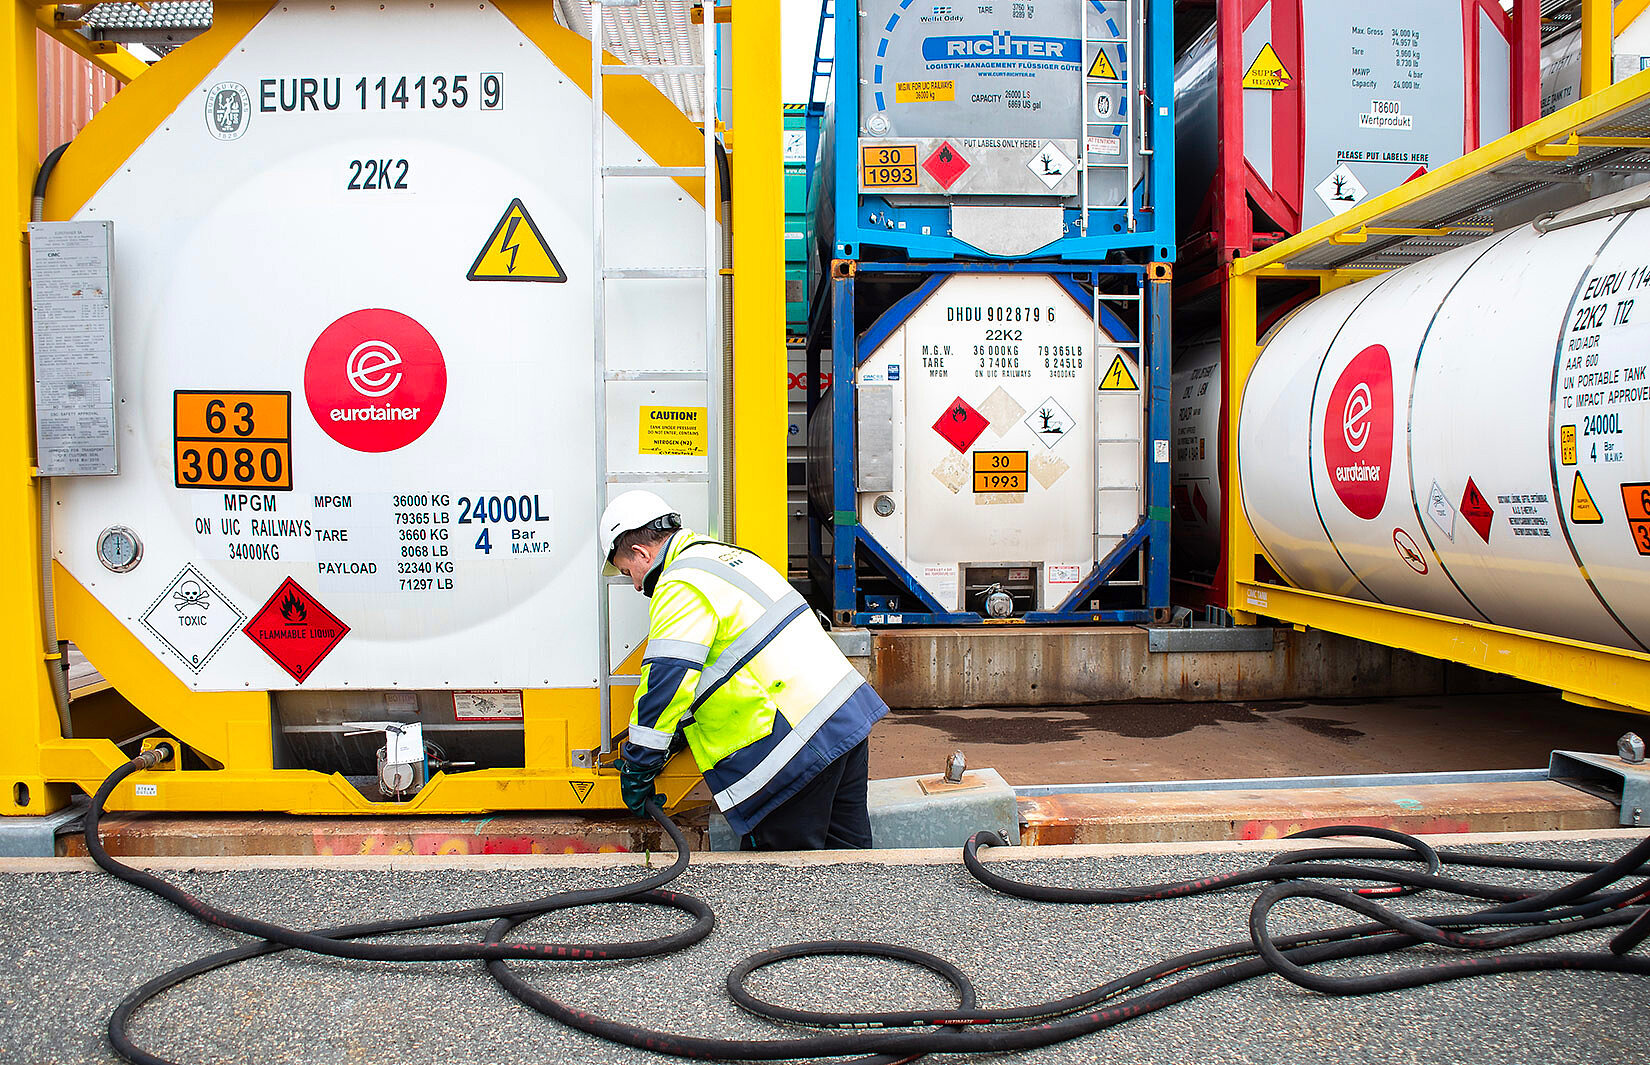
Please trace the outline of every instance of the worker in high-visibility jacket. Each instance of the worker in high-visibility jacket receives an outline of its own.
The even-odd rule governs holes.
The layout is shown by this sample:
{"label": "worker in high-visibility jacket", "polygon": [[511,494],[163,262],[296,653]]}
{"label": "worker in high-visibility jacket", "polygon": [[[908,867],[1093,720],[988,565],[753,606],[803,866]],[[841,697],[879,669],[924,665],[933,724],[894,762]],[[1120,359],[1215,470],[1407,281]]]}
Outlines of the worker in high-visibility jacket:
{"label": "worker in high-visibility jacket", "polygon": [[684,530],[679,513],[656,494],[637,490],[616,496],[602,516],[599,534],[609,573],[623,573],[651,602],[649,632],[627,741],[621,746],[621,789],[626,805],[638,815],[655,795],[654,782],[679,736],[684,737],[719,806],[747,849],[776,850],[870,847],[872,842],[867,806],[868,734],[889,708],[836,647],[807,603],[780,574],[753,553]]}

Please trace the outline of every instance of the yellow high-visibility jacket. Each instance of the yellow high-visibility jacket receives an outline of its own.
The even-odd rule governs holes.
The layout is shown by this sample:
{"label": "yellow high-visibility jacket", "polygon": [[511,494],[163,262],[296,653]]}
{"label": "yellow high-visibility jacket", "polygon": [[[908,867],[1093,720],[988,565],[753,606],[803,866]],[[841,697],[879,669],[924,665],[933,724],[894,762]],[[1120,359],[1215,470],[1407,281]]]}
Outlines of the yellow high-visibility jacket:
{"label": "yellow high-visibility jacket", "polygon": [[644,580],[643,591],[651,597],[649,635],[623,759],[638,769],[662,767],[678,729],[682,732],[719,805],[735,831],[743,835],[826,766],[864,740],[888,707],[841,653],[799,593],[778,572],[749,551],[683,531],[672,536]]}

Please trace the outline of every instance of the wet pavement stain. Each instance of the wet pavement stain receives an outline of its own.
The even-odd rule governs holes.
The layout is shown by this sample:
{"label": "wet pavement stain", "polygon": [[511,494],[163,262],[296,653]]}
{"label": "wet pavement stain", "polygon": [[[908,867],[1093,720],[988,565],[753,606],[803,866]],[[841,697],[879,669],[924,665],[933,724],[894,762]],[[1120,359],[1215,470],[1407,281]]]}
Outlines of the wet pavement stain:
{"label": "wet pavement stain", "polygon": [[1027,707],[984,710],[908,709],[891,711],[889,721],[935,728],[959,743],[1052,743],[1076,741],[1102,733],[1137,739],[1159,739],[1182,734],[1202,726],[1263,723],[1267,715],[1305,705],[1287,702],[1252,704],[1201,702],[1197,703],[1141,703],[1083,707]]}
{"label": "wet pavement stain", "polygon": [[1291,717],[1284,719],[1313,734],[1331,739],[1347,742],[1366,737],[1367,733],[1347,726],[1351,723],[1315,717]]}

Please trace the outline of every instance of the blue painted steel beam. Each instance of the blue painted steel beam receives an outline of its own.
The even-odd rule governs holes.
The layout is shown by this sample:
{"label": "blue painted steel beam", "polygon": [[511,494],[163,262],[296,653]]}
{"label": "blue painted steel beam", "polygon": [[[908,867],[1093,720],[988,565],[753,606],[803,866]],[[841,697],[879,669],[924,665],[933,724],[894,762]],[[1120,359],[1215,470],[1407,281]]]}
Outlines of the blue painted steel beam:
{"label": "blue painted steel beam", "polygon": [[860,531],[857,519],[856,476],[856,444],[854,370],[856,348],[854,330],[855,308],[855,278],[850,264],[840,277],[832,268],[832,358],[833,371],[831,395],[832,453],[832,564],[831,599],[833,616],[839,620],[856,610],[858,589],[856,540]]}

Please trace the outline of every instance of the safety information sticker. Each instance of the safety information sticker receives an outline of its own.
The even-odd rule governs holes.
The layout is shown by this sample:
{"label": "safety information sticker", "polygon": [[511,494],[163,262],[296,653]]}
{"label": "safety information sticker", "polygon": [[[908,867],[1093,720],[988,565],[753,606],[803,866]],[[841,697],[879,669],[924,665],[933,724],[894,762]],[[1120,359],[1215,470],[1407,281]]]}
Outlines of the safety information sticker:
{"label": "safety information sticker", "polygon": [[455,717],[459,721],[518,721],[523,719],[523,693],[518,691],[456,691],[452,693]]}
{"label": "safety information sticker", "polygon": [[639,409],[638,449],[641,454],[658,455],[703,456],[708,454],[708,416],[706,407],[679,407],[645,406]]}

